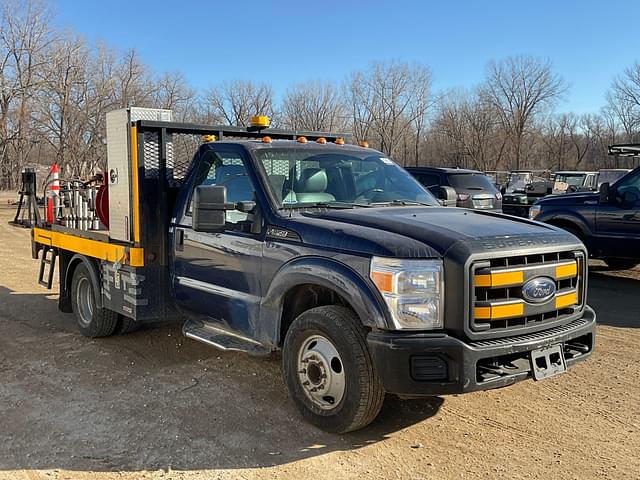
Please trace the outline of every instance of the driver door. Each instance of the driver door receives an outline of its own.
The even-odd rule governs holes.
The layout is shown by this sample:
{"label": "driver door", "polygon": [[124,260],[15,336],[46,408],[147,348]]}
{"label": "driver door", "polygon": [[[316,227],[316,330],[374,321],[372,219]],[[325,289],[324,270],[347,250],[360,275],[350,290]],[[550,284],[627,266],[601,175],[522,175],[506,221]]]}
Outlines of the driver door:
{"label": "driver door", "polygon": [[[191,316],[252,338],[255,334],[255,325],[258,318],[261,294],[261,284],[260,280],[263,246],[261,228],[252,228],[255,215],[233,210],[226,212],[226,225],[219,233],[197,232],[192,229],[192,208],[190,203],[176,227],[175,270],[174,282],[177,301],[182,310],[188,312]],[[204,154],[192,190],[199,185],[226,185],[228,202],[256,201],[255,188],[248,173],[246,154],[237,146],[219,144]]]}
{"label": "driver door", "polygon": [[638,257],[638,247],[640,243],[640,168],[638,170],[622,179],[615,184],[614,195],[607,204],[599,204],[596,215],[596,229],[598,237],[603,237],[604,241],[600,242],[604,255],[623,257]]}

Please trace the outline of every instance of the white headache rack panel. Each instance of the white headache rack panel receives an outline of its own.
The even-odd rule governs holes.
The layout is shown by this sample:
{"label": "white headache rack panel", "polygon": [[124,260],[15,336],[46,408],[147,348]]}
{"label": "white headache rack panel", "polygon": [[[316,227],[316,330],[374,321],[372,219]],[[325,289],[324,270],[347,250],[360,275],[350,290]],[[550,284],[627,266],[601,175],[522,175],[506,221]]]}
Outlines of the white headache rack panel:
{"label": "white headache rack panel", "polygon": [[132,241],[134,193],[132,179],[137,176],[132,170],[131,149],[132,142],[131,135],[131,123],[140,120],[163,121],[169,122],[173,120],[171,110],[131,107],[129,108],[108,112],[106,116],[107,140],[107,171],[109,202],[109,235],[111,239],[122,241]]}

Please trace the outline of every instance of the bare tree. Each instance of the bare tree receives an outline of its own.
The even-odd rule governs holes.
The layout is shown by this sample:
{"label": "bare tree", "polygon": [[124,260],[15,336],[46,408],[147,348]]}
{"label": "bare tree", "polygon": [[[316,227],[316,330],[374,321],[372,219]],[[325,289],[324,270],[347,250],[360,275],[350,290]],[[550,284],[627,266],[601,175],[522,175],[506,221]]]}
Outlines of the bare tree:
{"label": "bare tree", "polygon": [[31,110],[34,92],[39,88],[36,72],[45,64],[46,58],[43,54],[53,37],[49,26],[50,13],[45,3],[37,0],[16,0],[4,2],[0,16],[0,186],[11,188],[15,185],[21,168],[26,162],[34,146],[34,138],[29,134],[32,127]]}
{"label": "bare tree", "polygon": [[190,87],[182,74],[178,72],[166,72],[157,79],[155,87],[155,94],[154,105],[159,108],[169,109],[173,111],[175,118],[180,121],[194,120],[195,114],[196,92]]}
{"label": "bare tree", "polygon": [[432,128],[437,129],[448,139],[448,144],[442,154],[452,163],[458,164],[461,159],[469,159],[477,170],[496,170],[501,163],[505,155],[506,137],[502,131],[499,116],[495,108],[482,101],[477,89],[471,92],[461,91],[451,91],[440,98],[438,109]]}
{"label": "bare tree", "polygon": [[347,108],[337,88],[332,83],[323,83],[315,81],[295,85],[287,91],[282,102],[282,122],[285,127],[300,130],[337,131],[345,131],[347,127]]}
{"label": "bare tree", "polygon": [[[415,145],[412,150],[416,155],[419,150],[419,142],[430,105],[431,72],[427,67],[402,63],[385,63],[379,62],[373,64],[368,71],[352,73],[346,84],[346,95],[351,113],[353,132],[357,138],[369,140],[384,153],[391,155],[401,152],[401,147],[407,144],[407,135]],[[397,160],[408,161],[406,147],[402,158]]]}
{"label": "bare tree", "polygon": [[640,127],[640,63],[636,62],[633,66],[626,68],[623,73],[615,78],[607,94],[607,104],[606,108],[610,114],[615,115],[623,128],[628,141],[634,141],[634,136],[638,131]]}
{"label": "bare tree", "polygon": [[529,132],[537,115],[546,108],[552,106],[566,89],[564,82],[561,78],[552,72],[551,63],[529,56],[517,56],[507,58],[499,62],[490,62],[487,69],[487,80],[484,89],[484,96],[487,102],[495,108],[500,114],[503,125],[510,139],[513,150],[512,168],[520,169],[523,158],[523,147],[525,143],[525,137]]}
{"label": "bare tree", "polygon": [[209,109],[209,115],[215,119],[229,124],[247,126],[252,115],[266,115],[273,118],[275,112],[273,104],[273,92],[272,87],[264,83],[256,84],[250,81],[237,80],[232,82],[226,82],[209,89],[205,95],[206,105]]}

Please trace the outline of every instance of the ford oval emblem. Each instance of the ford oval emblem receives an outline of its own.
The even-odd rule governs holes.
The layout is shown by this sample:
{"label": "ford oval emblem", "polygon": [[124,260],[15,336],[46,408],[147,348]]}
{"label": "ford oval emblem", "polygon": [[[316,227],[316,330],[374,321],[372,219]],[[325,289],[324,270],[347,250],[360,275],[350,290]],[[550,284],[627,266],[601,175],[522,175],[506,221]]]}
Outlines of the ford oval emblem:
{"label": "ford oval emblem", "polygon": [[542,303],[547,301],[553,297],[556,292],[556,286],[554,280],[548,277],[536,277],[525,283],[522,288],[522,296],[527,302],[534,303]]}

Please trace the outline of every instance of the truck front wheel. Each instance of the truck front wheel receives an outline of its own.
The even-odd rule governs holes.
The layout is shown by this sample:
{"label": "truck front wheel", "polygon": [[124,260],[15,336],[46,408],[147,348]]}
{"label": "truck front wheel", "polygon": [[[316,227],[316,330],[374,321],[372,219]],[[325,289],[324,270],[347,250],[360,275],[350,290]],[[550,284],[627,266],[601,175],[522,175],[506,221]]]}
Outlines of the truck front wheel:
{"label": "truck front wheel", "polygon": [[290,394],[301,413],[309,422],[326,431],[337,433],[345,433],[363,428],[376,418],[384,399],[384,390],[374,367],[366,342],[366,332],[356,315],[349,309],[339,306],[322,306],[306,311],[295,320],[287,333],[283,350],[283,365],[284,377]]}
{"label": "truck front wheel", "polygon": [[73,274],[71,289],[71,297],[72,305],[78,327],[83,336],[92,338],[108,336],[113,334],[118,324],[118,313],[97,306],[96,298],[99,293],[95,289],[87,267],[84,263],[80,263],[76,268]]}

